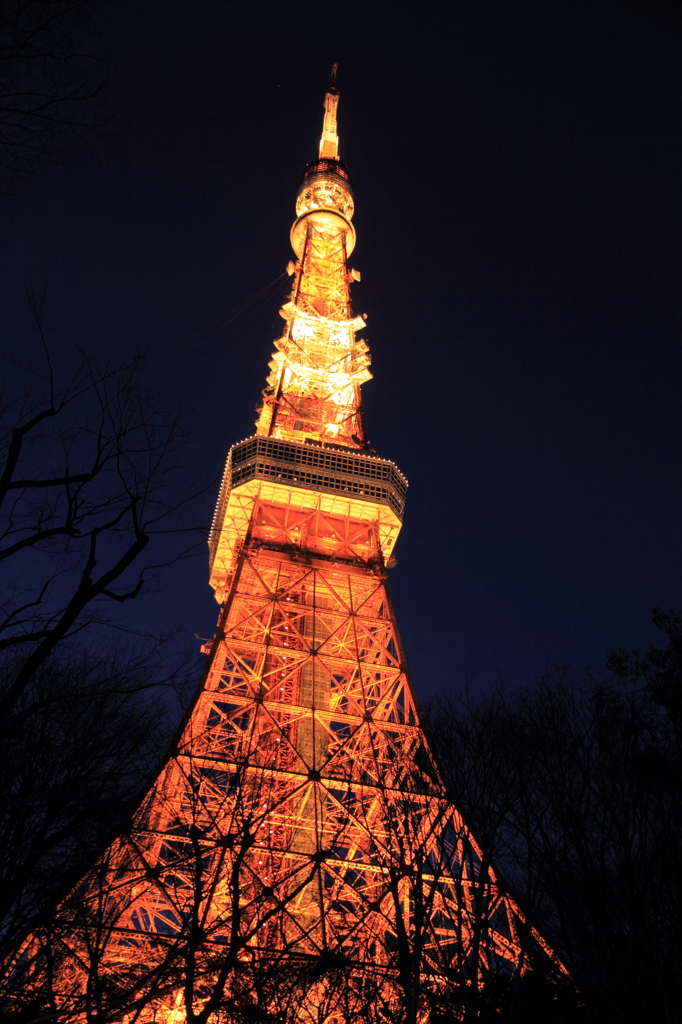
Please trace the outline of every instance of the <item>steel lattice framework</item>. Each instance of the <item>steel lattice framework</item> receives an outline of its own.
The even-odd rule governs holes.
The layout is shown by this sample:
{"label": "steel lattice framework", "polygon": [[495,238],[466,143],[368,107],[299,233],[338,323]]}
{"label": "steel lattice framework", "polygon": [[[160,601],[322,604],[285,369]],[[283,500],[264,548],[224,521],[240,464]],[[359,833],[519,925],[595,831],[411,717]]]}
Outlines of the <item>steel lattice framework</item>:
{"label": "steel lattice framework", "polygon": [[44,985],[48,963],[52,1004],[80,1019],[123,1020],[157,1021],[262,1019],[337,1024],[353,1021],[429,1020],[430,1006],[466,1006],[466,993],[494,976],[524,973],[532,947],[550,959],[551,953],[505,894],[446,791],[422,732],[386,585],[385,568],[400,528],[407,484],[394,465],[367,450],[358,387],[369,378],[367,345],[355,338],[365,319],[351,313],[347,257],[355,242],[350,178],[338,158],[335,90],[326,95],[320,158],[304,171],[291,238],[297,258],[290,301],[282,308],[286,331],[276,344],[255,436],[231,449],[211,534],[211,582],[222,606],[206,672],[175,746],[133,821],[62,907],[59,928],[33,936],[22,952],[22,968],[35,986]]}

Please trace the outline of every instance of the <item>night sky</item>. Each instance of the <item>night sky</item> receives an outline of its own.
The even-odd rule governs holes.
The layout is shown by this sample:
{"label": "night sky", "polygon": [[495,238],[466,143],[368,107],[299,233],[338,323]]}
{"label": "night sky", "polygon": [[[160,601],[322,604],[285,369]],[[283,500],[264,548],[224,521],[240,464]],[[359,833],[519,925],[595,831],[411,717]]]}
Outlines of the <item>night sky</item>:
{"label": "night sky", "polygon": [[[100,355],[149,348],[149,379],[183,405],[190,428],[192,470],[205,478],[220,474],[230,444],[250,435],[289,279],[279,278],[292,255],[288,240],[300,171],[316,154],[331,63],[339,61],[341,155],[354,179],[358,244],[350,263],[363,273],[353,291],[355,311],[367,314],[374,379],[362,388],[371,446],[398,464],[410,482],[406,519],[390,581],[416,690],[423,698],[444,688],[533,681],[555,665],[569,666],[574,678],[602,670],[607,650],[657,642],[650,608],[682,606],[682,472],[681,217],[682,27],[673,5],[494,0],[407,3],[122,2],[110,17],[109,38],[120,69],[105,103],[111,118],[107,140],[71,148],[64,165],[41,174],[15,204],[0,247],[2,345],[7,351],[39,351],[19,290],[24,279],[48,283],[48,333],[55,352],[79,344]],[[141,624],[177,622],[188,642],[212,634],[216,614],[203,551],[169,570],[158,592],[132,609]],[[195,520],[210,524],[216,487],[196,511]]]}

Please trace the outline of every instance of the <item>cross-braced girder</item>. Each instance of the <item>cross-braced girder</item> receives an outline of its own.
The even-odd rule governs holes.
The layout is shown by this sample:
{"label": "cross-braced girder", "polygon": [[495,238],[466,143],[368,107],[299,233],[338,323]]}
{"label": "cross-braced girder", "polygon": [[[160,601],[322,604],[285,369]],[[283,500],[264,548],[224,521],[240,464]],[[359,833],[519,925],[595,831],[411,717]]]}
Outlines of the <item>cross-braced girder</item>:
{"label": "cross-braced girder", "polygon": [[[89,973],[90,930],[105,920],[107,940],[98,951],[98,970],[114,987],[123,965],[143,959],[152,978],[167,975],[168,992],[176,992],[194,927],[202,940],[192,952],[194,972],[210,990],[222,950],[236,948],[235,968],[223,1000],[236,999],[243,975],[275,960],[282,969],[328,960],[372,981],[375,1020],[387,1019],[404,998],[403,963],[415,960],[420,992],[460,984],[482,984],[489,973],[523,971],[525,953],[518,936],[529,931],[519,910],[503,891],[447,794],[420,727],[383,572],[366,564],[297,557],[253,539],[242,551],[204,679],[176,747],[137,814],[132,831],[112,847],[78,894],[78,911],[55,956],[77,1006]],[[173,1020],[168,993],[159,993],[140,1020]],[[326,999],[337,982],[330,975],[317,980]],[[314,1011],[303,1002],[290,1020],[305,1020]],[[333,1011],[324,1020],[341,1024],[354,1018]]]}

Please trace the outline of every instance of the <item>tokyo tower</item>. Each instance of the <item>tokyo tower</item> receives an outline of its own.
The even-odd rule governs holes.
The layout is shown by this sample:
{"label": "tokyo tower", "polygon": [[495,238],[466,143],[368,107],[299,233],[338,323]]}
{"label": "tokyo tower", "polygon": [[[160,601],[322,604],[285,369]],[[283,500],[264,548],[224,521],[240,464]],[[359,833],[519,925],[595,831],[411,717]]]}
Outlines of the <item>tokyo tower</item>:
{"label": "tokyo tower", "polygon": [[178,737],[126,833],[117,839],[60,907],[54,927],[34,934],[22,949],[17,969],[57,1020],[167,1024],[262,1021],[304,1024],[348,1024],[352,1021],[412,1024],[473,1019],[487,986],[524,975],[538,956],[551,963],[553,955],[506,893],[449,797],[422,730],[386,583],[386,572],[402,522],[407,482],[394,464],[369,450],[363,422],[360,387],[370,376],[364,317],[352,313],[350,286],[361,277],[347,262],[356,244],[350,174],[339,158],[336,87],[326,93],[319,157],[304,169],[290,238],[296,259],[287,266],[293,280],[253,435],[231,447],[210,535],[210,581],[221,609],[206,669]]}

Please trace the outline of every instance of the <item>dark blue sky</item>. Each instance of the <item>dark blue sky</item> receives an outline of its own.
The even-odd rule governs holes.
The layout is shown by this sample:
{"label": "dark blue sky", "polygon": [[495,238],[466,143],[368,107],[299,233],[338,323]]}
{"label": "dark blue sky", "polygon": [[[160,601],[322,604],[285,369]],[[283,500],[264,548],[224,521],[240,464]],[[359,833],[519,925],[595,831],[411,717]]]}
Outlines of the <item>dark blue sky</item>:
{"label": "dark blue sky", "polygon": [[[229,444],[250,434],[288,279],[192,351],[207,329],[278,277],[291,256],[288,235],[300,170],[315,155],[330,65],[339,60],[341,146],[355,182],[359,242],[352,261],[364,278],[353,290],[356,312],[367,313],[375,379],[363,388],[370,439],[380,454],[395,460],[411,482],[406,520],[390,579],[412,674],[423,697],[447,685],[532,680],[557,663],[600,671],[609,648],[642,646],[659,638],[649,621],[653,604],[682,607],[682,476],[681,211],[682,31],[672,6],[512,0],[456,0],[446,3],[122,2],[109,28],[121,69],[108,101],[113,137],[70,154],[64,166],[41,175],[17,203],[0,252],[3,347],[11,350],[35,344],[18,292],[23,278],[49,281],[49,334],[57,351],[75,341],[101,354],[148,346],[158,384],[181,401],[190,420],[194,469],[207,477],[221,470]],[[183,622],[187,637],[211,634],[215,615],[203,554],[170,570],[159,592],[135,610],[142,620]],[[213,493],[197,514],[210,522]]]}

